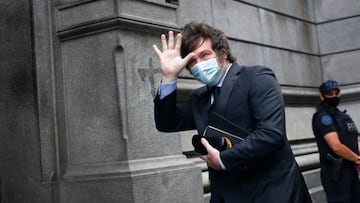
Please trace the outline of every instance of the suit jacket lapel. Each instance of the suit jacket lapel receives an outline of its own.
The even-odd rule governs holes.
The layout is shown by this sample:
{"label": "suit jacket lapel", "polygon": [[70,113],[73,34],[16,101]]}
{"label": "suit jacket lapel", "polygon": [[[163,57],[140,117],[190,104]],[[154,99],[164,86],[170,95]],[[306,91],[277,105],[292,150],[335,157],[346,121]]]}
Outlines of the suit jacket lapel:
{"label": "suit jacket lapel", "polygon": [[238,80],[242,67],[235,63],[233,63],[225,79],[220,92],[219,98],[218,100],[215,108],[218,113],[224,113],[226,108],[227,103],[233,89],[235,82]]}

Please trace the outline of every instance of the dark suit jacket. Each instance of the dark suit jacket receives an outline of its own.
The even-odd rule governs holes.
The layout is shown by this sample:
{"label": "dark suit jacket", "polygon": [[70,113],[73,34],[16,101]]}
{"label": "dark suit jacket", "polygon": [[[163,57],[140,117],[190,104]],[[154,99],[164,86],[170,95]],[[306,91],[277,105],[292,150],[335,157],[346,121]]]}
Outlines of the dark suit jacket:
{"label": "dark suit jacket", "polygon": [[[305,183],[296,163],[290,147],[287,141],[285,130],[285,115],[283,98],[280,87],[273,72],[269,68],[258,66],[251,67],[241,66],[235,63],[231,67],[224,81],[219,98],[216,103],[215,111],[221,114],[241,127],[251,132],[244,141],[227,150],[221,152],[220,156],[227,170],[223,171],[216,171],[209,168],[209,173],[211,184],[211,202],[220,202],[222,198],[226,202],[294,203],[300,203],[311,202]],[[170,132],[193,129],[198,129],[199,135],[203,133],[208,121],[208,113],[210,105],[210,93],[209,88],[205,86],[195,91],[191,96],[189,103],[176,107],[176,91],[161,100],[156,96],[155,101],[155,121],[157,129],[161,131]]]}

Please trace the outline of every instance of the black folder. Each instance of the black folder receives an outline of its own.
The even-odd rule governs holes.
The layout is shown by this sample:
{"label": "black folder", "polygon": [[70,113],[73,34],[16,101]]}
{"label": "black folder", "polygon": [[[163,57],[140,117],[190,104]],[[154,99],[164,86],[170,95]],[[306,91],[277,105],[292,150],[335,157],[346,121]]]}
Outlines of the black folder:
{"label": "black folder", "polygon": [[[240,127],[233,122],[216,112],[212,112],[209,117],[208,125],[205,129],[203,135],[206,139],[207,138],[219,137],[228,138],[224,140],[227,142],[231,142],[230,149],[234,143],[235,144],[239,143],[245,139],[250,133],[249,131],[245,129]],[[227,144],[229,148],[229,143],[227,143]]]}
{"label": "black folder", "polygon": [[220,151],[222,151],[231,148],[235,144],[239,143],[245,139],[250,133],[249,131],[240,127],[231,121],[220,114],[213,111],[209,116],[208,124],[205,129],[202,135],[194,135],[192,139],[192,143],[194,147],[195,152],[202,154],[207,154],[207,151],[201,142],[201,138],[205,138],[210,144],[212,146]]}

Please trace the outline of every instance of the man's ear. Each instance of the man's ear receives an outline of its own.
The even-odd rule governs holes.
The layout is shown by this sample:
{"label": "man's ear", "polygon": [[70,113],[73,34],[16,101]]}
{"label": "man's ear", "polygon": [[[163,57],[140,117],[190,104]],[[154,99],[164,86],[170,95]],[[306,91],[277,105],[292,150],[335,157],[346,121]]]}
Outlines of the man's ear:
{"label": "man's ear", "polygon": [[320,100],[323,101],[324,99],[324,97],[321,93],[320,98]]}

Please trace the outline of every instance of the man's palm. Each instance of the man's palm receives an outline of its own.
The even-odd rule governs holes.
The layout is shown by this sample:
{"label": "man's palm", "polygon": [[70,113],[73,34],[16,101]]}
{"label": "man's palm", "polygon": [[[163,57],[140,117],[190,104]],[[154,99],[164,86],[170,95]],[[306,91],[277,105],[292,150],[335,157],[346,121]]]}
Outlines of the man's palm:
{"label": "man's palm", "polygon": [[185,58],[182,58],[180,54],[182,35],[179,33],[176,38],[176,45],[174,42],[174,35],[172,31],[169,31],[169,38],[167,43],[166,38],[167,37],[163,34],[161,35],[161,39],[163,51],[160,51],[159,48],[155,45],[153,45],[153,49],[158,56],[160,60],[160,62],[161,70],[163,74],[163,78],[164,82],[175,80],[176,80],[180,72],[181,72],[188,62],[194,55],[193,53],[188,54]]}

